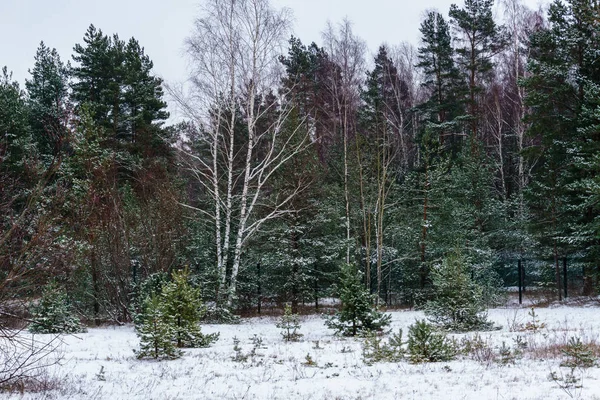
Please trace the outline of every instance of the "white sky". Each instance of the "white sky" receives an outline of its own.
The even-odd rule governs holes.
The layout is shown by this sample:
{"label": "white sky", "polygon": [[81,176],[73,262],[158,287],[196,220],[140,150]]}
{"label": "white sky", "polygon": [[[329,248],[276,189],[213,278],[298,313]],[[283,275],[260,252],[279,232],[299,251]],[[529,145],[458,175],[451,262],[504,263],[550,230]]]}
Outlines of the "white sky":
{"label": "white sky", "polygon": [[[161,76],[168,82],[183,82],[186,77],[186,62],[182,54],[183,40],[189,34],[201,0],[0,0],[0,68],[5,65],[14,73],[13,77],[22,83],[29,77],[27,70],[32,67],[34,54],[42,39],[49,47],[58,49],[63,61],[70,60],[73,46],[81,42],[88,25],[92,23],[106,34],[118,33],[122,40],[135,36],[154,62],[156,74]],[[306,45],[313,41],[320,43],[320,35],[328,20],[336,23],[347,17],[353,22],[355,34],[363,38],[373,53],[383,41],[392,45],[405,41],[418,44],[419,33],[418,29],[425,9],[436,8],[446,16],[451,3],[456,3],[461,7],[463,0],[271,0],[275,7],[290,7],[293,11],[295,33]],[[523,0],[529,7],[537,8],[540,0]]]}

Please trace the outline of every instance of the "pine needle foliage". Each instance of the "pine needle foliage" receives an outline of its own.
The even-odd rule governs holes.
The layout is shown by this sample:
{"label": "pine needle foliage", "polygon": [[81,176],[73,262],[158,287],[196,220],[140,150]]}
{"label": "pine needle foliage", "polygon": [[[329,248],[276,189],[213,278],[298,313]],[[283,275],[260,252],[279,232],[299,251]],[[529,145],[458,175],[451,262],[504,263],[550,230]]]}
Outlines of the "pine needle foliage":
{"label": "pine needle foliage", "polygon": [[286,305],[284,310],[284,314],[276,325],[277,328],[282,329],[281,334],[286,342],[293,341],[299,341],[303,334],[298,332],[301,326],[299,322],[299,318],[298,314],[292,313],[292,309],[290,305]]}
{"label": "pine needle foliage", "polygon": [[[219,333],[204,335],[201,331],[199,323],[205,311],[201,298],[200,290],[189,283],[189,271],[187,269],[173,272],[170,280],[158,286],[160,291],[154,290],[148,290],[148,294],[143,298],[140,313],[135,317],[136,330],[140,339],[140,350],[136,352],[139,358],[172,359],[180,357],[182,353],[178,348],[207,347],[218,339]],[[155,287],[150,281],[149,287]]]}
{"label": "pine needle foliage", "polygon": [[336,333],[345,336],[355,336],[360,333],[364,333],[372,331],[380,331],[390,324],[391,319],[391,315],[382,313],[376,308],[374,298],[366,289],[363,285],[361,279],[361,275],[353,265],[347,265],[342,268],[340,285],[338,289],[340,298],[342,305],[340,310],[326,321],[327,328],[336,330]]}
{"label": "pine needle foliage", "polygon": [[175,347],[174,339],[175,333],[173,317],[165,313],[165,308],[162,297],[155,294],[145,298],[142,305],[143,309],[143,318],[137,320],[143,322],[136,326],[137,335],[140,339],[140,349],[136,353],[138,358],[171,359],[179,358],[183,353]]}
{"label": "pine needle foliage", "polygon": [[436,331],[433,325],[421,320],[419,320],[409,327],[407,347],[409,360],[411,363],[438,362],[449,361],[455,358],[457,353],[456,345],[443,334]]}
{"label": "pine needle foliage", "polygon": [[164,306],[164,312],[171,319],[173,326],[173,334],[178,348],[186,347],[190,348],[197,347],[206,347],[218,339],[218,334],[205,335],[201,333],[199,324],[201,319],[206,311],[205,307],[202,305],[200,289],[192,286],[189,282],[189,271],[187,269],[173,272],[171,281],[164,285],[161,292],[161,296]]}

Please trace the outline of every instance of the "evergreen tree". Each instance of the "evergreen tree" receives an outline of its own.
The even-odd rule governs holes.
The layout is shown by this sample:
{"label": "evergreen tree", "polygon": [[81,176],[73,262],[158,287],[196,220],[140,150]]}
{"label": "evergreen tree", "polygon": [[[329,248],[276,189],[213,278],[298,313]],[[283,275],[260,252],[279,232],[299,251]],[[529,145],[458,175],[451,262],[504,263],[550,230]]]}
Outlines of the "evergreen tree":
{"label": "evergreen tree", "polygon": [[485,312],[484,288],[474,281],[467,265],[467,260],[459,251],[455,251],[447,255],[442,262],[433,268],[432,273],[433,299],[427,302],[425,306],[425,311],[432,321],[444,329],[458,332],[489,329],[493,326],[487,319]]}
{"label": "evergreen tree", "polygon": [[24,83],[27,89],[33,138],[41,155],[45,158],[47,163],[60,153],[65,147],[67,139],[67,129],[69,101],[68,96],[70,73],[70,65],[62,62],[56,49],[50,49],[42,41],[36,52],[34,68],[29,71],[31,78]]}
{"label": "evergreen tree", "polygon": [[204,308],[201,301],[201,294],[199,289],[191,286],[189,282],[189,271],[187,270],[174,271],[170,282],[166,283],[161,289],[160,299],[164,306],[163,310],[164,314],[169,319],[165,319],[165,323],[172,323],[173,335],[177,347],[206,347],[218,339],[218,334],[214,335],[203,335],[200,330],[199,323],[205,312]]}
{"label": "evergreen tree", "polygon": [[[167,119],[166,104],[163,100],[162,80],[152,74],[153,64],[136,39],[132,38],[126,43],[117,36],[109,37],[91,25],[84,36],[84,45],[79,44],[75,45],[73,58],[77,65],[72,69],[75,81],[72,85],[74,99],[79,105],[88,103],[94,122],[112,134],[111,145],[116,149],[118,143],[143,150],[145,155],[163,155],[166,149],[160,136],[163,132],[159,129],[163,121]],[[161,149],[157,154],[157,148]]]}
{"label": "evergreen tree", "polygon": [[457,40],[459,44],[456,50],[458,66],[467,79],[468,89],[467,103],[470,123],[470,143],[472,152],[477,151],[478,137],[480,133],[481,103],[480,97],[483,92],[485,82],[489,79],[489,75],[493,68],[493,56],[499,52],[505,44],[505,39],[501,27],[497,26],[494,20],[492,10],[494,0],[465,0],[464,8],[459,8],[456,4],[452,4],[449,13],[451,22],[458,34]]}
{"label": "evergreen tree", "polygon": [[390,324],[391,319],[391,315],[382,313],[376,309],[374,297],[367,291],[362,283],[361,275],[357,270],[355,266],[347,265],[341,270],[340,283],[338,289],[338,293],[341,303],[341,309],[326,321],[327,327],[335,330],[345,336],[356,336],[357,334],[372,331],[380,331]]}
{"label": "evergreen tree", "polygon": [[29,326],[29,331],[33,333],[52,334],[66,333],[67,334],[85,332],[85,328],[77,317],[73,314],[66,293],[56,282],[52,282],[44,288],[41,298],[38,303],[31,307],[31,322]]}
{"label": "evergreen tree", "polygon": [[292,312],[291,306],[286,305],[284,310],[284,314],[276,325],[276,327],[282,329],[281,333],[283,337],[286,342],[291,341],[298,341],[304,335],[298,332],[301,326],[299,322],[299,316]]}
{"label": "evergreen tree", "polygon": [[464,90],[458,69],[455,64],[450,27],[442,15],[436,12],[429,12],[420,27],[422,46],[418,50],[419,63],[415,66],[423,71],[424,79],[423,86],[427,91],[428,100],[419,107],[427,123],[427,128],[436,133],[440,144],[444,148],[451,149],[453,154],[457,154],[459,142],[458,137],[460,127],[455,119],[463,114],[461,99]]}
{"label": "evergreen tree", "polygon": [[29,124],[29,111],[26,104],[25,96],[18,83],[12,80],[12,75],[4,66],[0,80],[0,169],[5,177],[11,176],[14,180],[18,177],[20,181],[28,181],[35,177],[30,175],[36,172],[34,167],[35,151]]}
{"label": "evergreen tree", "polygon": [[533,215],[531,227],[538,240],[541,258],[552,260],[558,296],[560,300],[562,290],[560,261],[570,253],[579,251],[585,264],[586,280],[591,281],[592,268],[597,265],[597,236],[592,232],[598,213],[593,200],[593,177],[595,173],[595,158],[598,140],[595,111],[597,101],[595,97],[596,87],[600,81],[600,70],[595,60],[600,45],[597,34],[598,7],[586,0],[553,1],[548,12],[549,26],[536,32],[531,38],[532,56],[529,67],[531,74],[524,82],[527,92],[527,105],[531,107],[531,114],[526,118],[530,124],[529,134],[537,140],[535,146],[528,151],[528,155],[537,163],[528,193],[528,199]]}
{"label": "evergreen tree", "polygon": [[140,349],[136,351],[137,358],[144,358],[149,357],[157,359],[172,359],[179,358],[182,354],[181,350],[177,349],[174,342],[175,330],[174,317],[166,313],[162,297],[155,294],[145,298],[143,302],[143,312],[144,316],[136,326],[136,330],[137,334],[140,339]]}
{"label": "evergreen tree", "polygon": [[111,83],[115,80],[114,71],[115,66],[111,59],[111,39],[93,25],[89,25],[84,37],[84,45],[75,44],[73,59],[77,64],[73,69],[73,76],[75,80],[72,84],[72,97],[78,105],[88,104],[88,109],[94,122],[105,128],[110,129],[111,125],[109,119],[110,105]]}

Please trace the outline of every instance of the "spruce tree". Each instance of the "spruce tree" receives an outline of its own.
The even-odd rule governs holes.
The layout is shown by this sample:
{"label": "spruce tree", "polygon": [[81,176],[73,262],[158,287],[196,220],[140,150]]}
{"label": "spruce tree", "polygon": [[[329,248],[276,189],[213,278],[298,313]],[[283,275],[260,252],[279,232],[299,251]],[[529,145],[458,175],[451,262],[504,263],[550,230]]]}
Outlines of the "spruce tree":
{"label": "spruce tree", "polygon": [[456,250],[446,256],[442,262],[434,267],[431,272],[433,291],[431,300],[427,302],[424,308],[431,321],[446,330],[461,332],[475,330],[491,329],[494,325],[487,321],[485,310],[484,288],[473,280],[471,273],[468,268],[467,260],[460,251]]}

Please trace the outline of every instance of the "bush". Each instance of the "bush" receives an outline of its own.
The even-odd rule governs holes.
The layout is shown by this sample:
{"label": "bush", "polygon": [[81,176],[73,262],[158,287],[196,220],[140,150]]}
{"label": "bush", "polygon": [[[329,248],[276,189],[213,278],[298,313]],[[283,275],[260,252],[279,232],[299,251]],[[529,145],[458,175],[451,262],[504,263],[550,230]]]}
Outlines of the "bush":
{"label": "bush", "polygon": [[591,346],[583,343],[578,337],[571,337],[566,346],[562,351],[565,359],[561,364],[562,367],[579,368],[587,369],[595,366],[597,360],[595,355]]}
{"label": "bush", "polygon": [[44,289],[39,303],[31,307],[32,321],[28,328],[31,333],[52,334],[69,333],[67,334],[85,332],[85,328],[81,323],[78,317],[74,315],[69,304],[66,292],[55,283],[57,282],[50,282]]}
{"label": "bush", "polygon": [[339,295],[342,304],[340,310],[334,315],[326,321],[327,327],[335,330],[345,336],[355,336],[359,333],[374,331],[381,331],[385,327],[389,325],[391,320],[391,315],[382,313],[374,306],[374,297],[370,295],[361,282],[361,276],[354,266],[347,265],[342,268]]}
{"label": "bush", "polygon": [[276,325],[276,327],[282,329],[281,333],[285,341],[297,341],[304,335],[298,332],[301,327],[299,323],[299,316],[292,313],[291,305],[286,305],[285,308],[284,314]]}
{"label": "bush", "polygon": [[476,330],[489,330],[494,328],[493,324],[487,320],[487,315],[485,311],[485,300],[483,294],[483,288],[472,279],[466,268],[466,260],[458,250],[448,256],[432,270],[433,298],[425,304],[425,312],[429,317],[430,321],[446,330],[460,332]]}
{"label": "bush", "polygon": [[457,347],[455,343],[447,338],[444,334],[436,332],[434,326],[424,321],[417,321],[409,327],[408,336],[408,342],[407,349],[409,357],[409,361],[413,363],[450,361],[456,357],[457,353]]}

